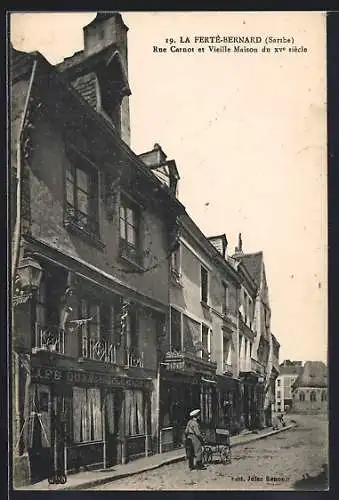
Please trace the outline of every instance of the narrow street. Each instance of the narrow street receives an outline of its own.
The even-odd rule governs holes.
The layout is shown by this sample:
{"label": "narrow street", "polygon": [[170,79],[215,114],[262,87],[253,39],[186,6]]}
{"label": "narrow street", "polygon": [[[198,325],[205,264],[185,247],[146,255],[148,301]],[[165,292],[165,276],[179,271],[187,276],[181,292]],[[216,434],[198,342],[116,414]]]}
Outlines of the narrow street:
{"label": "narrow street", "polygon": [[[323,464],[328,464],[327,452],[328,444],[328,424],[327,419],[324,415],[288,416],[299,424],[296,428],[271,437],[260,440],[250,444],[237,447],[233,449],[232,464],[224,465],[216,463],[208,465],[207,470],[197,471],[189,471],[186,462],[175,463],[155,470],[112,482],[93,489],[102,490],[189,490],[193,489],[224,490],[292,490],[296,489],[307,490],[317,490],[326,489],[321,474]],[[300,481],[306,473],[311,477],[307,480]]]}

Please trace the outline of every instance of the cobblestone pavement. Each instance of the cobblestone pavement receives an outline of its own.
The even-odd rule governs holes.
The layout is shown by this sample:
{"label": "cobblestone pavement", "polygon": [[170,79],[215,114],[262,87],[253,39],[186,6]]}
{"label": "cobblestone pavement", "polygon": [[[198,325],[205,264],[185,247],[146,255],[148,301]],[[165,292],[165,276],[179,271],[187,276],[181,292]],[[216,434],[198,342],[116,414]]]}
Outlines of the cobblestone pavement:
{"label": "cobblestone pavement", "polygon": [[[188,471],[187,462],[174,463],[155,470],[112,482],[93,489],[102,490],[227,490],[314,490],[327,489],[326,485],[321,474],[323,464],[328,464],[327,452],[328,446],[328,424],[325,416],[299,416],[289,416],[297,421],[298,426],[293,429],[280,434],[257,441],[253,443],[236,447],[232,451],[232,463],[227,465],[217,463],[209,464],[206,470]],[[306,480],[302,480],[304,474],[311,476]]]}

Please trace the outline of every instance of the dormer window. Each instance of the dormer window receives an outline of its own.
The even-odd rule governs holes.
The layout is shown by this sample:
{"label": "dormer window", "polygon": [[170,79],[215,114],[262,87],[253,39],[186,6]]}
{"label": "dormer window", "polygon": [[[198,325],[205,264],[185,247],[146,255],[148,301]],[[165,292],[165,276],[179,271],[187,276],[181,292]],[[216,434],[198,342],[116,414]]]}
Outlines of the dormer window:
{"label": "dormer window", "polygon": [[112,122],[117,132],[121,135],[121,98],[119,90],[119,82],[111,82],[103,81],[100,86],[101,90],[101,109],[108,117]]}
{"label": "dormer window", "polygon": [[119,135],[121,135],[122,129],[122,101],[124,97],[130,95],[130,90],[128,84],[127,75],[118,51],[116,51],[105,64],[98,68],[97,73],[100,98],[99,110],[103,113],[104,116],[110,120]]}

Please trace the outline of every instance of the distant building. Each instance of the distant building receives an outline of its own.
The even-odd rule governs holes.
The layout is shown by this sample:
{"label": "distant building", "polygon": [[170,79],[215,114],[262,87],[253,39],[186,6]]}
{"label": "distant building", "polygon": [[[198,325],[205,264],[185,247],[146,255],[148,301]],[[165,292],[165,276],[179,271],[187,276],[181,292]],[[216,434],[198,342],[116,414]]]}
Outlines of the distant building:
{"label": "distant building", "polygon": [[275,391],[276,411],[285,411],[289,409],[292,405],[292,386],[298,377],[302,370],[302,361],[295,361],[285,360],[280,364],[279,371],[279,375],[276,381],[275,387]]}
{"label": "distant building", "polygon": [[296,380],[292,387],[292,407],[295,412],[308,413],[324,413],[328,411],[327,394],[328,385],[327,380],[327,367],[324,362],[316,361],[307,361],[304,366],[301,373]]}
{"label": "distant building", "polygon": [[[243,253],[241,234],[239,234],[238,245],[232,258],[240,263],[253,281],[256,288],[255,296],[251,295],[251,288],[245,276],[246,272],[241,273],[241,268],[238,273],[243,277],[240,293],[239,326],[240,357],[246,360],[246,342],[244,351],[242,342],[245,341],[248,330],[256,334],[250,351],[251,364],[254,372],[259,374],[258,380],[254,383],[256,396],[253,400],[255,404],[259,422],[257,422],[258,427],[270,426],[272,422],[272,407],[274,403],[274,384],[278,375],[277,366],[280,345],[272,334],[271,329],[271,312],[263,252]],[[244,400],[251,400],[251,389],[247,386],[248,392],[246,395],[246,386],[251,385],[249,378],[245,371],[240,369],[240,378],[243,378],[244,386]]]}

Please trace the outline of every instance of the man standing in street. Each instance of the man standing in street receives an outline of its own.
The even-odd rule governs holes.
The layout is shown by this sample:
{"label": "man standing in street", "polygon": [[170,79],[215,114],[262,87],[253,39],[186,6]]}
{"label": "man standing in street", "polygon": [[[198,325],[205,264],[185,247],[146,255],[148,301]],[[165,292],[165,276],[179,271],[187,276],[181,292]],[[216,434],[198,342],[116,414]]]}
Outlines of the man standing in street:
{"label": "man standing in street", "polygon": [[198,421],[200,414],[200,409],[195,409],[190,414],[190,419],[187,424],[185,432],[186,442],[186,447],[190,470],[195,469],[201,470],[206,469],[202,462],[202,446],[203,438],[200,429]]}

